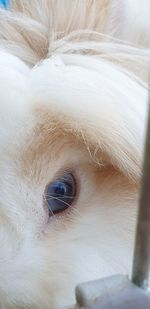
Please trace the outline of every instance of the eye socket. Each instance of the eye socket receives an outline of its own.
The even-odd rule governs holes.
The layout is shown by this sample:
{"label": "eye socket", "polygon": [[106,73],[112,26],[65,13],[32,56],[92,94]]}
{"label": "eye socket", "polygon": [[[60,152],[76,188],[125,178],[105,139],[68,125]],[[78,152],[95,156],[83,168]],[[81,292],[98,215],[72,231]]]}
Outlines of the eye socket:
{"label": "eye socket", "polygon": [[74,176],[70,173],[66,173],[66,174],[59,178],[53,182],[47,185],[45,191],[44,198],[47,204],[49,211],[49,215],[51,216],[58,213],[63,211],[69,207],[70,207],[74,200],[76,196],[76,182]]}

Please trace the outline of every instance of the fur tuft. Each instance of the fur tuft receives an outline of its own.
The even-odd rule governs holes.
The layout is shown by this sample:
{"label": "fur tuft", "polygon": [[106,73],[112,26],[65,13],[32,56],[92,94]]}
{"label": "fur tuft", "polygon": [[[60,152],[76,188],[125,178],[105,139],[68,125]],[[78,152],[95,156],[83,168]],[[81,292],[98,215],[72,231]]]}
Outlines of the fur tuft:
{"label": "fur tuft", "polygon": [[[53,309],[62,305],[68,305],[74,302],[74,288],[77,283],[119,273],[130,274],[131,267],[138,193],[137,189],[140,181],[147,116],[149,64],[150,60],[149,37],[150,26],[149,17],[149,0],[65,0],[12,0],[10,10],[0,9],[0,155],[1,159],[0,186],[0,307],[6,309],[35,308]],[[50,217],[48,208],[43,197],[48,184],[63,176],[67,171],[73,173],[76,180],[77,194],[73,204],[68,210]]]}

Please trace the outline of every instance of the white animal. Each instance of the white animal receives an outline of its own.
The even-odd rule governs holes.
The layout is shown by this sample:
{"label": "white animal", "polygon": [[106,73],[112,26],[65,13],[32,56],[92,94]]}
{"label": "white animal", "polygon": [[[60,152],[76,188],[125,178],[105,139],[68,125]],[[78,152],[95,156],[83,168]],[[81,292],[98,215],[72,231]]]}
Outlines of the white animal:
{"label": "white animal", "polygon": [[74,303],[74,288],[77,283],[120,273],[130,275],[132,261],[137,204],[142,162],[147,114],[149,62],[150,52],[149,45],[150,23],[149,18],[150,4],[149,0],[12,0],[10,10],[1,9],[0,14],[0,175],[0,308],[6,309],[37,308],[51,309]]}

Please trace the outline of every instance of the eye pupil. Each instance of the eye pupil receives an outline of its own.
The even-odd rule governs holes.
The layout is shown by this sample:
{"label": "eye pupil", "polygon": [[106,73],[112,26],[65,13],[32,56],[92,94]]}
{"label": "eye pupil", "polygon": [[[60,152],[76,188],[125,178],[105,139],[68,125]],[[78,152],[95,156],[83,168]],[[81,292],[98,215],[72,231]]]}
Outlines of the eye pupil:
{"label": "eye pupil", "polygon": [[59,182],[57,184],[56,182],[55,191],[56,195],[62,195],[62,196],[66,194],[67,192],[66,193],[67,189],[67,184]]}
{"label": "eye pupil", "polygon": [[70,207],[73,202],[75,198],[76,190],[76,185],[75,180],[72,174],[68,173],[69,174],[65,174],[62,178],[60,178],[53,182],[47,185],[45,192],[45,200],[46,200],[49,211],[49,214],[52,215],[65,210],[66,208]]}

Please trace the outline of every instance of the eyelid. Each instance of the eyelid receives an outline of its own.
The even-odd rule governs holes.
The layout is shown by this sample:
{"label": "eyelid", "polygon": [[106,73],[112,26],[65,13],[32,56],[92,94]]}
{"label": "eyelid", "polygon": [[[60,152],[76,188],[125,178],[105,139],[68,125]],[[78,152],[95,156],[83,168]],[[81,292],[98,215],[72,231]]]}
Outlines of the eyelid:
{"label": "eyelid", "polygon": [[[78,169],[76,167],[72,167],[68,164],[62,167],[57,171],[49,182],[49,184],[54,182],[55,181],[56,181],[61,178],[64,178],[62,177],[66,174],[72,174],[74,177],[76,182],[76,186],[79,187],[80,187],[80,179],[78,174],[76,170]],[[78,192],[78,187],[77,190]]]}
{"label": "eyelid", "polygon": [[53,182],[60,178],[62,178],[64,175],[69,174],[76,175],[76,173],[73,168],[70,168],[69,165],[64,167],[63,167],[58,170],[55,174],[51,182]]}

